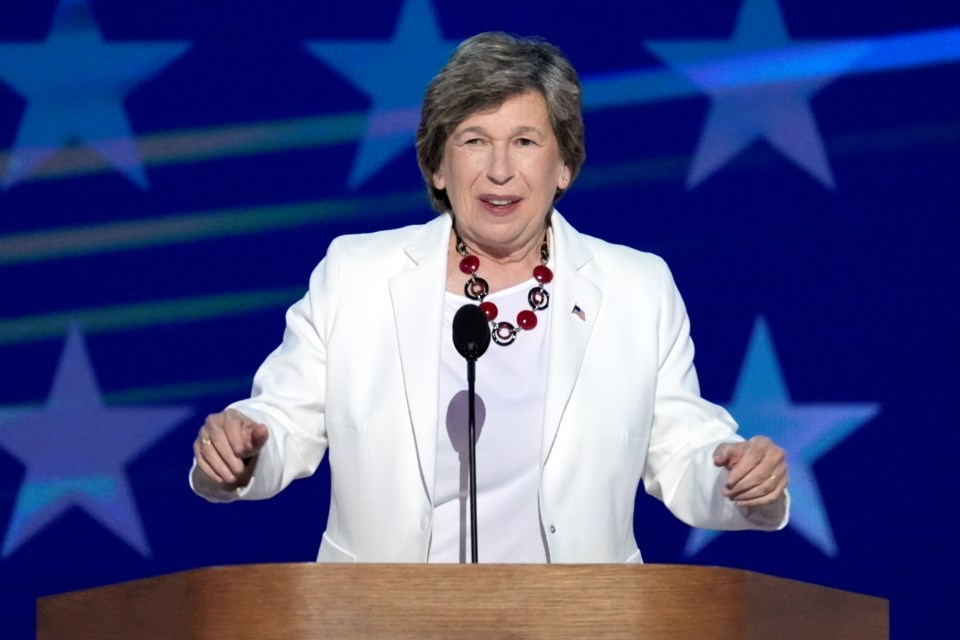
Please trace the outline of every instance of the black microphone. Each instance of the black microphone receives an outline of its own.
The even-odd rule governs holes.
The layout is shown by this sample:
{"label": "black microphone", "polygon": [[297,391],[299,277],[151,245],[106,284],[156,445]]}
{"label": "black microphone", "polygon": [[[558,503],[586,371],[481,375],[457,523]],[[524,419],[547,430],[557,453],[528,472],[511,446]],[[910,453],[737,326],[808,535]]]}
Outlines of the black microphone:
{"label": "black microphone", "polygon": [[478,306],[467,303],[456,312],[453,322],[453,340],[456,350],[467,360],[468,398],[468,457],[470,484],[469,498],[470,502],[471,544],[472,563],[478,563],[477,499],[476,468],[475,387],[475,364],[477,359],[485,353],[491,340],[490,326],[485,314]]}
{"label": "black microphone", "polygon": [[485,314],[476,304],[465,304],[456,312],[453,322],[453,341],[456,349],[463,357],[469,360],[475,360],[484,354],[489,345],[491,338],[490,326]]}

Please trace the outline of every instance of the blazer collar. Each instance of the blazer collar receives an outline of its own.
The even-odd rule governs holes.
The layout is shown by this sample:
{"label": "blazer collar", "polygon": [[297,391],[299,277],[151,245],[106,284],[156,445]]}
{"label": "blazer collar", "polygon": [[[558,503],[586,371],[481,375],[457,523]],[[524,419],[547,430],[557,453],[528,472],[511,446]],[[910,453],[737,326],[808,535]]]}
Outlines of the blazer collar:
{"label": "blazer collar", "polygon": [[586,267],[593,261],[593,255],[583,238],[555,209],[551,218],[555,277],[551,302],[552,312],[550,335],[548,345],[549,351],[541,459],[545,465],[558,434],[562,419],[579,374],[584,355],[601,307],[602,295],[600,288],[586,274]]}
{"label": "blazer collar", "polygon": [[452,224],[451,215],[443,214],[422,227],[403,249],[412,266],[403,270],[389,281],[406,396],[424,488],[428,499],[433,500],[436,460],[439,401],[438,397],[444,294],[446,287],[447,251]]}

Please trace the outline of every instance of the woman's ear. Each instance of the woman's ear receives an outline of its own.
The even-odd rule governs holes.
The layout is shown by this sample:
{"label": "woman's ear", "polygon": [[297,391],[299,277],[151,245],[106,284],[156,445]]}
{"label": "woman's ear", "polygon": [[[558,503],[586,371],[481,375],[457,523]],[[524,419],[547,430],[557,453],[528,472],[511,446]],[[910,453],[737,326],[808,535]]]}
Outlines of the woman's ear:
{"label": "woman's ear", "polygon": [[442,171],[438,170],[433,175],[433,185],[436,189],[441,190],[445,189],[445,180],[443,176]]}

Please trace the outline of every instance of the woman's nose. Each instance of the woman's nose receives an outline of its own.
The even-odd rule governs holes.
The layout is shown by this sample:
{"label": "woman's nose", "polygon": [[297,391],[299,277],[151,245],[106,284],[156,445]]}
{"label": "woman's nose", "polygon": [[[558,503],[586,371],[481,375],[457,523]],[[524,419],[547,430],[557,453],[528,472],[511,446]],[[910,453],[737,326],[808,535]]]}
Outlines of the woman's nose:
{"label": "woman's nose", "polygon": [[495,149],[492,150],[489,164],[487,170],[488,179],[495,184],[502,185],[510,181],[514,173],[508,149]]}

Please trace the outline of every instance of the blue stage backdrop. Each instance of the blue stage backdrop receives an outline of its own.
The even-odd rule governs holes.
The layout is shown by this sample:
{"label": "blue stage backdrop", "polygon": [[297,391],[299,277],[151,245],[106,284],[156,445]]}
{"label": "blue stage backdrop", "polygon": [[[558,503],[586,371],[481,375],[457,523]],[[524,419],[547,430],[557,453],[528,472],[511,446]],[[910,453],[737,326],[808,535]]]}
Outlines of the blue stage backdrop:
{"label": "blue stage backdrop", "polygon": [[739,567],[890,598],[894,638],[946,638],[955,627],[958,566],[953,526],[959,427],[946,401],[956,393],[957,340],[950,300],[957,294],[956,217],[960,204],[960,5],[951,0],[654,0],[571,3],[487,1],[480,6],[442,0],[203,2],[183,0],[33,0],[0,7],[0,638],[32,638],[37,596],[212,565],[312,560],[325,526],[329,481],[327,467],[269,502],[213,506],[191,495],[187,485],[192,440],[205,415],[246,394],[256,367],[281,338],[284,309],[304,292],[309,273],[334,236],[421,222],[431,218],[412,145],[424,86],[460,40],[486,29],[542,36],[564,49],[582,75],[588,163],[560,209],[581,231],[662,255],[671,265],[690,312],[703,393],[739,417],[744,435],[766,433],[786,446],[792,468],[793,518],[780,534],[706,532],[689,529],[641,491],[635,525],[646,561]]}

